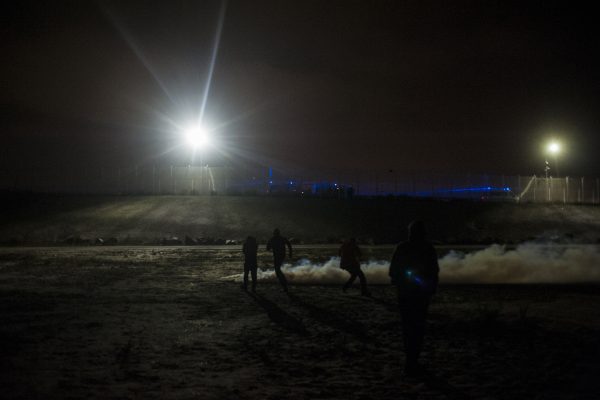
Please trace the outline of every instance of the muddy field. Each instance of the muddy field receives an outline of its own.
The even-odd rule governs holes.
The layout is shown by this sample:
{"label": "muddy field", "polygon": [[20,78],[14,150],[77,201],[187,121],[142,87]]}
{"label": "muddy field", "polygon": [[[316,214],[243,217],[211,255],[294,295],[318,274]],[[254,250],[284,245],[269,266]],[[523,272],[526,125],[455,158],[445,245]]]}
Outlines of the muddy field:
{"label": "muddy field", "polygon": [[[343,294],[338,285],[292,285],[289,297],[274,283],[260,282],[256,296],[243,292],[236,281],[221,279],[241,272],[239,248],[159,247],[65,248],[0,248],[0,397],[14,399],[82,398],[275,399],[470,399],[597,399],[600,395],[600,292],[597,285],[442,285],[431,307],[423,362],[428,372],[422,381],[402,376],[403,355],[400,326],[393,287],[385,285],[372,286],[373,298],[361,298],[358,288]],[[298,248],[294,257],[324,262],[336,251],[327,247]],[[391,249],[374,247],[367,250],[367,257],[388,259]],[[260,263],[268,265],[269,255],[261,252]]]}

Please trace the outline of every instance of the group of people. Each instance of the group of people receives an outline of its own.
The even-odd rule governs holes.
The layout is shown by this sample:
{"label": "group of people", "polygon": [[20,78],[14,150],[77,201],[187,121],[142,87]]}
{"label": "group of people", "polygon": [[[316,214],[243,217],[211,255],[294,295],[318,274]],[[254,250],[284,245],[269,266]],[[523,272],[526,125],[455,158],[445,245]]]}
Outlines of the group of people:
{"label": "group of people", "polygon": [[[289,251],[289,257],[292,258],[292,246],[288,239],[282,236],[279,229],[274,229],[273,236],[267,243],[267,251],[272,251],[274,259],[274,267],[276,275],[283,288],[284,292],[288,293],[288,287],[286,278],[281,269],[286,256],[286,246]],[[258,263],[257,260],[258,244],[256,238],[249,235],[243,245],[244,261],[244,269],[243,288],[247,291],[248,283],[248,275],[251,274],[252,280],[252,291],[254,292],[256,288]]]}
{"label": "group of people", "polygon": [[[408,240],[397,245],[391,259],[389,273],[392,285],[396,286],[402,323],[403,338],[406,354],[406,360],[405,371],[407,375],[415,376],[421,372],[417,361],[423,345],[426,317],[430,301],[437,289],[439,269],[437,255],[433,245],[427,240],[425,226],[422,221],[414,221],[409,225]],[[340,262],[340,267],[351,275],[342,288],[345,293],[351,287],[355,280],[359,278],[362,296],[370,296],[365,275],[359,266],[362,255],[355,239],[352,238],[343,243],[339,250]],[[292,258],[292,247],[290,241],[281,235],[279,229],[275,229],[272,237],[267,244],[267,250],[273,252],[275,273],[284,291],[288,293],[288,284],[285,276],[281,269],[286,256],[286,248],[289,252],[289,257]],[[257,272],[257,261],[258,243],[254,237],[249,236],[243,246],[243,252],[245,256],[243,286],[244,290],[248,290],[248,274],[252,276],[252,292],[256,290]]]}

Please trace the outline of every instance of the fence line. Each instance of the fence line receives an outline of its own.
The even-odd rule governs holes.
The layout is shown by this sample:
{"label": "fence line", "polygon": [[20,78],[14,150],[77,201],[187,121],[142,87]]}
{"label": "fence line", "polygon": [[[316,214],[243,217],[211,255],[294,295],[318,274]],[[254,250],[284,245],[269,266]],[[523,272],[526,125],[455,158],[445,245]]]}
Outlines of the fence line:
{"label": "fence line", "polygon": [[402,196],[479,199],[493,201],[503,201],[600,204],[600,179],[581,177],[546,178],[534,176],[514,176],[477,174],[404,174],[391,172],[381,173],[307,173],[301,174],[263,169],[236,169],[225,167],[156,165],[151,166],[109,167],[76,169],[72,168],[48,168],[6,169],[0,170],[0,189],[49,193],[106,194],[144,194],[165,195],[169,194],[188,195],[217,193],[222,194],[286,195],[312,195],[346,197],[353,196]]}

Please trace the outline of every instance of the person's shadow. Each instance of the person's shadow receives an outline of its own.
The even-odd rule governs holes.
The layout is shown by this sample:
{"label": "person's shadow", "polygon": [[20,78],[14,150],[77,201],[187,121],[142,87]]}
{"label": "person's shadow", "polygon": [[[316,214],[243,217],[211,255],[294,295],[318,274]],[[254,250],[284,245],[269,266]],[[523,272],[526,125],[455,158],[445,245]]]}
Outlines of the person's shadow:
{"label": "person's shadow", "polygon": [[265,310],[270,320],[290,331],[302,335],[308,335],[308,332],[304,324],[299,320],[286,312],[273,302],[262,296],[256,293],[247,292],[250,297],[260,306]]}
{"label": "person's shadow", "polygon": [[367,330],[363,324],[357,321],[351,320],[341,315],[319,307],[304,300],[294,294],[287,294],[293,303],[307,310],[311,318],[336,330],[348,333],[354,336],[362,342],[375,342],[376,340],[367,334]]}
{"label": "person's shadow", "polygon": [[380,305],[387,309],[387,311],[395,313],[399,313],[399,308],[397,302],[391,302],[384,299],[373,296],[365,297],[367,296],[346,296],[346,299],[357,302],[370,303],[375,303]]}

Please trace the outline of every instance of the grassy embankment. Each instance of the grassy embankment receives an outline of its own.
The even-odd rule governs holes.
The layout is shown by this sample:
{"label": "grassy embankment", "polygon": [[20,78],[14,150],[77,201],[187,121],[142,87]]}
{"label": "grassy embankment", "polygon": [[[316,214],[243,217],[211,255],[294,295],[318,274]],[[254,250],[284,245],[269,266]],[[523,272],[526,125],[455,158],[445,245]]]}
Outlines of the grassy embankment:
{"label": "grassy embankment", "polygon": [[365,242],[378,243],[392,243],[404,238],[406,225],[415,218],[423,219],[428,225],[432,239],[444,243],[519,242],[536,238],[594,243],[600,239],[600,206],[491,203],[463,201],[442,201],[425,199],[359,198],[351,200],[279,197],[187,196],[19,196],[10,194],[2,196],[0,220],[0,242],[7,244],[59,244],[70,238],[81,238],[93,242],[95,238],[116,238],[119,243],[142,244],[158,244],[164,238],[174,237],[242,239],[251,233],[264,242],[276,226],[286,235],[305,243],[319,243],[336,242],[342,237],[355,236]]}

